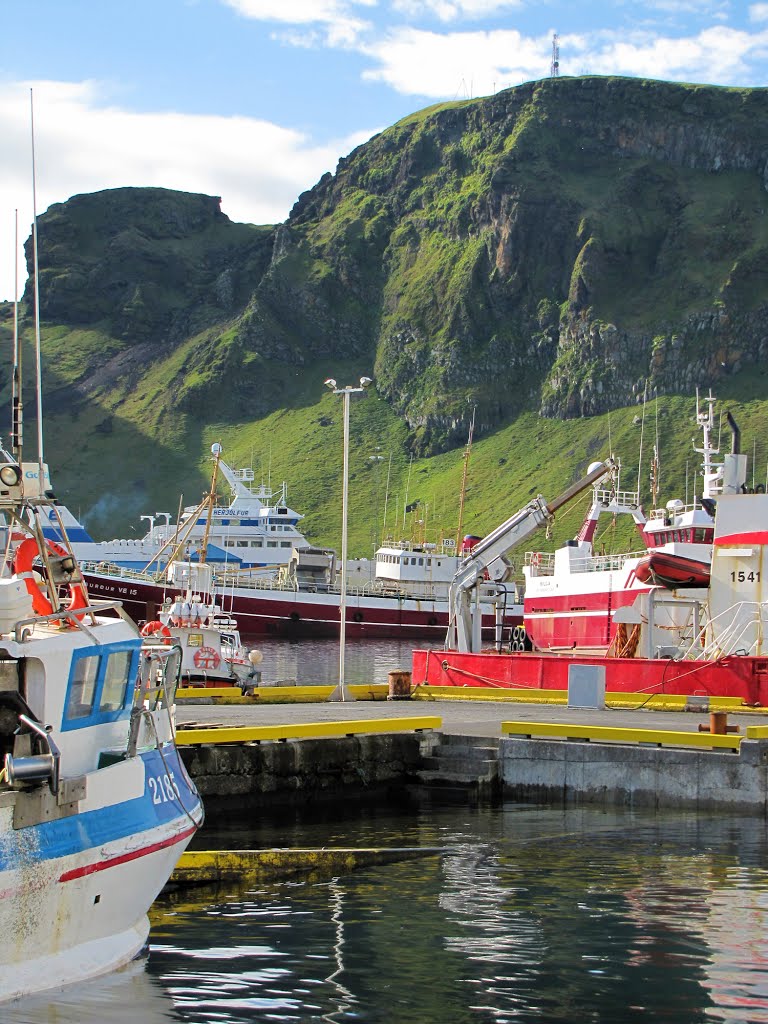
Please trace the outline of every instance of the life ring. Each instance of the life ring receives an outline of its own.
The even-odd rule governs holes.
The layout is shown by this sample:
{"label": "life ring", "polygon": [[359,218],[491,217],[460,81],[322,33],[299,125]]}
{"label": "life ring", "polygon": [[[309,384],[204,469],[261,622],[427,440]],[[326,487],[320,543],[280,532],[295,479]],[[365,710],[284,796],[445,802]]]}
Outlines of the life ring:
{"label": "life ring", "polygon": [[221,661],[221,657],[215,649],[207,646],[203,646],[196,650],[193,659],[196,668],[204,670],[217,670]]}
{"label": "life ring", "polygon": [[164,638],[171,638],[171,632],[167,625],[158,620],[153,620],[148,622],[141,628],[140,632],[142,637],[161,636]]}
{"label": "life ring", "polygon": [[[53,613],[53,606],[36,581],[32,569],[35,559],[41,555],[36,538],[28,537],[21,544],[16,551],[13,564],[14,574],[24,579],[26,587],[32,599],[33,610],[39,615],[48,615]],[[87,607],[88,601],[84,585],[80,583],[71,583],[70,588],[70,599],[65,610],[73,610]],[[70,554],[67,550],[56,542],[51,540],[46,540],[47,547],[56,555],[64,557]]]}
{"label": "life ring", "polygon": [[535,552],[530,555],[530,566],[538,566],[540,563],[540,553]]}

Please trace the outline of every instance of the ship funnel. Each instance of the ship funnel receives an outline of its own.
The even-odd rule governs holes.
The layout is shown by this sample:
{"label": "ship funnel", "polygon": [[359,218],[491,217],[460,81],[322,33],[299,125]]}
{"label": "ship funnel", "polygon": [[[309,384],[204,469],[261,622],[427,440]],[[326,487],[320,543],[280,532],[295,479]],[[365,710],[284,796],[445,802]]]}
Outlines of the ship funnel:
{"label": "ship funnel", "polygon": [[736,455],[740,453],[740,430],[729,410],[726,414],[727,421],[732,433],[732,454]]}

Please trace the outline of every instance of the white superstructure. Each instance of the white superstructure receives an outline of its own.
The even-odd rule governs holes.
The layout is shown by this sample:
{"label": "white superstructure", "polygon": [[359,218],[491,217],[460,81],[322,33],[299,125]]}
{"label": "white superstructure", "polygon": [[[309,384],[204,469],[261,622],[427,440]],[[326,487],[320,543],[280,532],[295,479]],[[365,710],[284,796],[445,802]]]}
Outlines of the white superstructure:
{"label": "white superstructure", "polygon": [[[268,571],[275,571],[290,561],[292,549],[309,547],[309,543],[297,527],[303,517],[288,506],[286,482],[275,492],[263,485],[257,485],[251,468],[233,469],[222,459],[220,446],[213,445],[216,472],[224,476],[230,490],[229,503],[205,508],[201,505],[185,507],[178,523],[173,523],[171,513],[159,512],[141,517],[149,526],[147,533],[140,539],[119,539],[95,542],[68,509],[58,506],[57,513],[64,524],[78,558],[83,561],[109,564],[136,570],[161,568],[175,557],[185,560],[201,559],[206,562],[244,568],[262,568]],[[55,516],[45,527],[46,538],[60,540]],[[201,551],[207,535],[206,551]]]}

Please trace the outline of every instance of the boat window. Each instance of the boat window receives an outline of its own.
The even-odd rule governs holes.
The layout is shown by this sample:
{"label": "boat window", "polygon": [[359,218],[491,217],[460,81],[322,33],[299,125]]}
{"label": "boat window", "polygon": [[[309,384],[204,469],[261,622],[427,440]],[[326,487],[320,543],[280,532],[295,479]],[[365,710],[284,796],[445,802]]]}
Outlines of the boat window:
{"label": "boat window", "polygon": [[284,548],[290,548],[292,545],[291,541],[281,541],[281,542],[280,546]]}
{"label": "boat window", "polygon": [[267,542],[267,547],[272,548],[276,548],[278,545],[277,541],[271,541],[271,540]]}
{"label": "boat window", "polygon": [[89,716],[93,709],[100,657],[94,656],[79,657],[74,661],[65,712],[65,718],[70,719],[82,718]]}
{"label": "boat window", "polygon": [[119,710],[124,706],[130,672],[132,656],[132,651],[121,651],[112,654],[108,657],[104,676],[104,683],[101,691],[100,710],[109,712]]}
{"label": "boat window", "polygon": [[424,560],[421,556],[418,560],[418,564],[421,566],[425,565],[424,564]]}
{"label": "boat window", "polygon": [[61,730],[72,730],[120,720],[129,716],[131,701],[126,701],[127,694],[132,694],[138,670],[141,640],[137,638],[102,647],[73,651]]}

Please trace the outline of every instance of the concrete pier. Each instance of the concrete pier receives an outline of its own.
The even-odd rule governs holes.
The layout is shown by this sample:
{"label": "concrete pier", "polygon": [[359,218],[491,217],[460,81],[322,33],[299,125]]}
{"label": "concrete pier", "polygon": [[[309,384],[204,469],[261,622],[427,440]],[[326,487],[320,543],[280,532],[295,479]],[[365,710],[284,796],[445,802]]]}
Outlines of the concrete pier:
{"label": "concrete pier", "polygon": [[[185,726],[271,726],[348,721],[351,729],[377,719],[376,731],[322,738],[291,738],[217,744],[215,732],[206,734],[204,743],[182,746],[182,755],[211,812],[247,802],[302,800],[410,784],[463,787],[482,799],[505,799],[554,804],[584,804],[744,813],[766,816],[768,805],[768,727],[768,711],[731,707],[727,722],[740,730],[723,736],[694,738],[711,723],[707,704],[694,704],[690,710],[655,711],[648,708],[595,710],[482,698],[378,701],[178,706],[177,717],[183,735]],[[386,731],[386,720],[424,719],[425,711],[441,724],[425,729]],[[549,725],[569,726],[557,738],[535,735]],[[504,730],[512,720],[514,734]]]}

